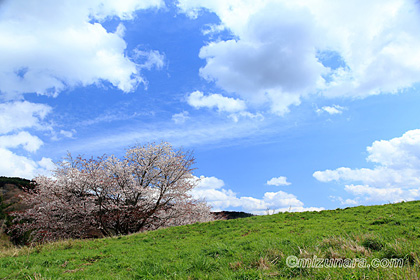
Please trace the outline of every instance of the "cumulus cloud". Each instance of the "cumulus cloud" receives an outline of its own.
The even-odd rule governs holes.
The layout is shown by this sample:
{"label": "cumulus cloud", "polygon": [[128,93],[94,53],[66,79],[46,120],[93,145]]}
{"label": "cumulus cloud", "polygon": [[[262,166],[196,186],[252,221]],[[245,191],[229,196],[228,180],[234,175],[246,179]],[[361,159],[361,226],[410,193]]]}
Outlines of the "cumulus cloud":
{"label": "cumulus cloud", "polygon": [[189,94],[187,100],[188,104],[195,108],[201,108],[205,107],[210,108],[215,108],[221,112],[228,112],[232,113],[242,111],[246,109],[245,102],[241,100],[233,98],[225,97],[219,94],[212,94],[205,96],[201,91],[196,91]]}
{"label": "cumulus cloud", "polygon": [[22,131],[15,134],[0,135],[0,175],[4,176],[21,177],[31,179],[40,174],[45,175],[49,175],[54,166],[52,159],[44,157],[38,161],[34,160],[27,156],[19,155],[19,151],[22,149],[27,152],[34,153],[44,144],[42,140],[36,136],[32,135],[26,131]]}
{"label": "cumulus cloud", "polygon": [[31,178],[39,173],[45,174],[52,165],[51,159],[46,158],[36,161],[27,156],[27,152],[34,153],[43,145],[43,141],[37,136],[30,134],[35,130],[48,130],[52,135],[52,140],[57,140],[61,137],[73,137],[76,130],[62,130],[56,133],[51,124],[46,122],[46,116],[52,112],[51,106],[21,101],[25,93],[33,93],[55,96],[63,90],[79,86],[108,83],[125,92],[133,91],[140,82],[146,86],[147,82],[143,77],[141,71],[154,68],[161,69],[164,64],[164,55],[154,50],[146,51],[135,48],[131,57],[126,49],[127,45],[123,38],[126,29],[121,22],[115,30],[107,31],[101,23],[108,19],[129,20],[135,18],[135,12],[140,9],[157,8],[164,6],[164,0],[123,0],[118,2],[109,0],[75,1],[3,0],[0,6],[0,36],[2,40],[0,47],[0,100],[4,102],[0,104],[0,156],[3,160],[0,164],[0,173],[4,175]]}
{"label": "cumulus cloud", "polygon": [[385,140],[375,141],[371,146],[367,147],[368,156],[367,161],[377,164],[374,168],[365,168],[353,169],[345,167],[341,167],[334,170],[316,171],[313,175],[316,179],[322,182],[329,182],[334,181],[346,183],[345,190],[358,198],[366,201],[385,202],[389,201],[394,202],[404,200],[420,199],[420,129],[405,132],[401,137],[397,137],[390,140]]}
{"label": "cumulus cloud", "polygon": [[345,186],[345,190],[359,198],[362,197],[368,197],[370,200],[386,202],[393,202],[408,201],[418,199],[420,192],[419,188],[406,189],[398,187],[384,188],[372,187],[368,185],[355,185],[351,184]]}
{"label": "cumulus cloud", "polygon": [[3,148],[16,148],[20,146],[22,146],[26,151],[33,152],[37,151],[40,148],[43,143],[38,137],[34,136],[27,132],[24,131],[17,134],[11,135],[6,135],[0,136],[0,147]]}
{"label": "cumulus cloud", "polygon": [[291,185],[291,183],[289,182],[287,182],[287,177],[283,176],[279,176],[281,177],[274,177],[267,181],[266,185],[280,186],[284,186]]}
{"label": "cumulus cloud", "polygon": [[25,101],[17,101],[13,102],[0,103],[0,158],[2,159],[0,163],[0,174],[7,176],[16,176],[30,179],[39,174],[47,174],[52,166],[52,160],[44,157],[39,161],[32,160],[29,156],[18,155],[23,151],[31,153],[35,153],[44,143],[40,138],[24,130],[30,129],[33,130],[50,130],[51,126],[46,121],[47,116],[52,112],[51,107],[43,104],[32,103]]}
{"label": "cumulus cloud", "polygon": [[0,103],[0,134],[9,133],[17,130],[29,128],[34,127],[41,129],[42,128],[41,124],[45,117],[53,110],[50,106],[42,104],[32,103],[25,101],[17,101],[15,102],[10,102]]}
{"label": "cumulus cloud", "polygon": [[[4,0],[1,5],[0,36],[2,40],[0,47],[0,58],[2,62],[0,66],[0,90],[3,98],[11,100],[21,97],[23,93],[33,93],[55,95],[66,88],[96,84],[107,81],[124,92],[132,91],[140,83],[145,82],[140,72],[141,65],[136,64],[125,54],[126,44],[123,38],[124,32],[124,27],[121,23],[114,32],[109,32],[99,23],[106,18],[117,17],[121,19],[131,19],[136,10],[162,6],[164,2],[159,0],[153,1],[127,0],[115,2],[106,0],[82,1],[42,1]],[[159,59],[156,53],[152,52],[148,55],[149,66]]]}
{"label": "cumulus cloud", "polygon": [[266,192],[261,199],[247,196],[238,197],[232,190],[224,188],[225,184],[222,180],[215,177],[209,177],[201,176],[195,178],[198,182],[198,186],[190,192],[194,198],[206,200],[213,208],[214,211],[218,211],[233,208],[240,207],[244,211],[250,212],[256,214],[266,214],[269,209],[272,212],[297,211],[318,211],[324,208],[308,207],[304,207],[304,204],[294,195],[282,191],[274,192]]}
{"label": "cumulus cloud", "polygon": [[[236,93],[247,102],[256,106],[267,105],[273,113],[280,115],[287,113],[292,105],[298,105],[309,95],[319,95],[329,98],[341,97],[358,98],[384,93],[395,93],[420,81],[420,40],[416,26],[420,26],[420,10],[416,1],[392,0],[359,1],[348,3],[336,2],[332,3],[326,0],[293,1],[277,0],[253,1],[215,0],[210,1],[180,0],[178,4],[180,10],[192,17],[198,17],[203,9],[216,13],[222,23],[207,30],[207,32],[217,32],[223,30],[231,31],[231,38],[214,40],[202,47],[199,56],[206,61],[206,65],[200,69],[200,75],[209,81],[213,81],[226,91]],[[324,108],[328,111],[338,113],[339,109]]]}
{"label": "cumulus cloud", "polygon": [[200,176],[199,178],[197,177],[195,178],[199,180],[199,188],[200,190],[219,189],[223,187],[224,185],[224,181],[213,176],[211,177]]}
{"label": "cumulus cloud", "polygon": [[18,155],[20,148],[27,152],[34,153],[43,145],[43,141],[38,137],[24,130],[28,129],[39,130],[49,129],[50,125],[44,122],[52,107],[42,104],[31,103],[26,101],[16,101],[14,102],[6,102],[0,104],[0,157],[2,160],[0,164],[0,174],[10,176],[19,176],[27,178],[31,178],[39,173],[46,173],[46,163],[51,160],[46,158],[39,162],[33,160],[25,156]]}
{"label": "cumulus cloud", "polygon": [[40,174],[48,175],[54,166],[51,160],[47,158],[43,158],[39,161],[35,161],[29,158],[15,154],[9,150],[0,147],[0,159],[1,157],[0,166],[0,174],[13,177],[21,177],[31,179]]}
{"label": "cumulus cloud", "polygon": [[264,116],[259,112],[253,113],[246,111],[247,107],[245,102],[242,100],[224,96],[220,94],[214,94],[204,95],[201,91],[196,91],[189,94],[187,98],[187,103],[191,106],[197,109],[202,108],[215,108],[219,112],[226,112],[230,114],[227,116],[235,122],[237,122],[241,119],[248,119],[260,121],[264,120]]}
{"label": "cumulus cloud", "polygon": [[[116,16],[124,20],[129,20],[134,18],[134,12],[138,10],[147,9],[153,7],[159,8],[164,6],[164,1],[160,0],[126,0],[117,2],[112,0],[95,0],[91,1],[93,6],[96,5],[94,10],[91,12],[94,17],[102,20],[108,17]],[[86,1],[82,1],[83,4]]]}

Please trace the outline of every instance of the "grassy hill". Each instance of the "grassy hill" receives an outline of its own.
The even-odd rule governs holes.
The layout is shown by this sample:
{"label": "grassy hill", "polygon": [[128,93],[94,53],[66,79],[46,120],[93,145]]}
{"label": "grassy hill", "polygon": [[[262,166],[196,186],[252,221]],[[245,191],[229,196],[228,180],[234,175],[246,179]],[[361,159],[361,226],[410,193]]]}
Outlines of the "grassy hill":
{"label": "grassy hill", "polygon": [[[218,221],[170,228],[128,236],[91,240],[70,240],[27,248],[3,250],[0,254],[0,279],[198,279],[370,279],[418,279],[420,272],[420,201],[365,207],[365,206],[327,211],[298,213],[285,213],[268,216],[256,216],[242,219]],[[286,265],[286,258],[291,255],[301,258],[327,258],[331,259],[348,258],[366,259],[368,265],[374,258],[404,258],[404,267],[390,268],[342,268],[291,268]]]}

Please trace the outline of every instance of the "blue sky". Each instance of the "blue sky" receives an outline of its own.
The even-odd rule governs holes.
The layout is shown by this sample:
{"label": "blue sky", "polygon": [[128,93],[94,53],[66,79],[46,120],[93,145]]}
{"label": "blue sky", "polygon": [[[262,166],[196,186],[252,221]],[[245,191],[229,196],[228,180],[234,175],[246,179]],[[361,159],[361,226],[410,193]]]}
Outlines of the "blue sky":
{"label": "blue sky", "polygon": [[194,175],[201,180],[193,195],[205,199],[217,210],[238,210],[261,214],[274,211],[304,211],[420,199],[420,120],[419,116],[420,48],[420,6],[414,1],[351,1],[301,0],[297,1],[267,0],[262,1],[240,0],[181,0],[177,1],[143,0],[40,1],[4,0],[0,5],[0,175],[30,178],[47,173],[69,152],[89,156],[108,154],[123,155],[126,148],[137,143],[168,141],[175,146],[193,150],[197,161]]}

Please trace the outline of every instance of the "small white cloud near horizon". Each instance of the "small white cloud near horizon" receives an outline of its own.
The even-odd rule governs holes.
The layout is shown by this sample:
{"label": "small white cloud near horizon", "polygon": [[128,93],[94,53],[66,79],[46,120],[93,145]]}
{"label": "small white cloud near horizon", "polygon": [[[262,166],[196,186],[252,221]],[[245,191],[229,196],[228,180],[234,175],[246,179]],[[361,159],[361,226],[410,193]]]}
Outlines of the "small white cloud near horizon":
{"label": "small white cloud near horizon", "polygon": [[201,176],[194,179],[198,181],[198,186],[191,191],[191,195],[195,198],[204,200],[213,207],[213,211],[219,211],[239,207],[244,211],[259,215],[275,212],[284,212],[289,211],[293,212],[312,211],[318,211],[325,209],[322,207],[304,207],[304,203],[299,200],[296,196],[282,191],[272,192],[266,192],[261,199],[247,196],[238,197],[232,190],[224,188],[225,184],[222,180],[215,177],[209,177]]}
{"label": "small white cloud near horizon", "polygon": [[343,182],[345,185],[344,190],[357,197],[359,202],[396,202],[414,200],[420,198],[420,129],[416,129],[405,132],[401,137],[397,137],[390,140],[384,140],[376,141],[366,149],[368,153],[366,160],[375,164],[374,168],[355,168],[341,167],[333,170],[315,171],[312,176],[321,182]]}
{"label": "small white cloud near horizon", "polygon": [[341,205],[356,205],[360,204],[360,201],[359,203],[358,198],[354,199],[344,199],[341,197],[329,196],[330,199],[335,202],[335,201],[339,201]]}
{"label": "small white cloud near horizon", "polygon": [[287,182],[287,177],[283,176],[279,176],[281,177],[274,177],[267,181],[266,183],[267,185],[280,186],[287,186],[292,184],[289,182]]}

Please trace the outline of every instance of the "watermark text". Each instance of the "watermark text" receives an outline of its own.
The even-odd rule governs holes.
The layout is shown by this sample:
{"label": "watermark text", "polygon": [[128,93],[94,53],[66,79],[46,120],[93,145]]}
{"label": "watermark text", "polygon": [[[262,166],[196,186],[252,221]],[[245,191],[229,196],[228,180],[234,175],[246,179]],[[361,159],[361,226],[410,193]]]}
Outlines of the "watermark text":
{"label": "watermark text", "polygon": [[335,267],[344,268],[399,268],[403,267],[404,263],[404,259],[400,258],[396,258],[388,259],[387,258],[379,259],[375,258],[369,261],[363,258],[318,258],[316,255],[311,258],[299,258],[293,255],[286,257],[286,266],[293,268],[297,267],[302,268],[337,268]]}

